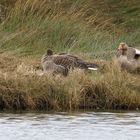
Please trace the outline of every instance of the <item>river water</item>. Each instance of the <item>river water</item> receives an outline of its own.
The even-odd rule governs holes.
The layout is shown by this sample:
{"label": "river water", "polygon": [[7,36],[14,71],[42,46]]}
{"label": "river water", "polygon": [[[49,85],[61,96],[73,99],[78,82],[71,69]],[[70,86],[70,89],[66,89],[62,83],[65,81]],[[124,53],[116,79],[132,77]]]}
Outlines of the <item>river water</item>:
{"label": "river water", "polygon": [[23,113],[19,114],[5,113],[0,113],[0,140],[140,140],[140,112],[122,113],[99,112],[85,112],[83,113]]}

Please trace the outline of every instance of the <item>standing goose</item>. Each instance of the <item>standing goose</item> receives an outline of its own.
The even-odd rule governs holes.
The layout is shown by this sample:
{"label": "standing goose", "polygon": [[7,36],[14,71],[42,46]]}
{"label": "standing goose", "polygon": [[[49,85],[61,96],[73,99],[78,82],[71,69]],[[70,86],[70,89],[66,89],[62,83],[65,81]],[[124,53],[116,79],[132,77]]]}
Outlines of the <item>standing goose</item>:
{"label": "standing goose", "polygon": [[118,48],[117,55],[116,55],[118,59],[118,61],[121,65],[122,67],[127,69],[130,70],[134,70],[138,68],[139,67],[138,60],[140,56],[140,50],[130,47],[127,47],[129,46],[125,43],[120,43],[119,47]]}
{"label": "standing goose", "polygon": [[48,65],[48,61],[49,63],[51,62],[52,64],[60,67],[60,66],[66,69],[70,69],[71,68],[74,69],[76,67],[81,69],[90,69],[90,70],[97,70],[97,65],[92,63],[88,63],[88,62],[83,61],[82,59],[80,59],[78,57],[71,55],[70,54],[62,53],[57,55],[53,55],[53,53],[52,50],[47,50],[47,54],[43,55],[43,57],[42,56],[41,62],[44,70],[47,70],[49,66],[47,66],[47,69],[46,69],[46,65]]}

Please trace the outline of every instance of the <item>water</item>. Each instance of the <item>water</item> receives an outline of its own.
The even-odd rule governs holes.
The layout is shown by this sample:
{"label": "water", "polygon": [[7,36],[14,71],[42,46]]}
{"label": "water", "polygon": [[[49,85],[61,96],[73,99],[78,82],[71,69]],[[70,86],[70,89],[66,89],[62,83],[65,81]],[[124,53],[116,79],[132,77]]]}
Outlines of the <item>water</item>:
{"label": "water", "polygon": [[88,112],[84,113],[75,113],[71,114],[63,113],[50,114],[46,113],[34,113],[14,114],[0,113],[0,140],[140,140],[140,113],[120,113],[100,112]]}

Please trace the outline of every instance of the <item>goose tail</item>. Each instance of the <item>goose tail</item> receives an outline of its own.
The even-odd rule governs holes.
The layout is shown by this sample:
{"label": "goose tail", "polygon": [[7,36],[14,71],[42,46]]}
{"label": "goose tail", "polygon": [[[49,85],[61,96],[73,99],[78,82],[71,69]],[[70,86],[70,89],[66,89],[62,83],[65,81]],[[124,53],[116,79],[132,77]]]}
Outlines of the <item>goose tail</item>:
{"label": "goose tail", "polygon": [[136,54],[136,55],[140,55],[140,50],[136,49],[135,48]]}
{"label": "goose tail", "polygon": [[89,70],[94,70],[94,71],[98,70],[98,66],[96,64],[92,63],[88,63],[86,64]]}
{"label": "goose tail", "polygon": [[88,67],[89,70],[97,71],[98,69],[99,68],[94,68]]}

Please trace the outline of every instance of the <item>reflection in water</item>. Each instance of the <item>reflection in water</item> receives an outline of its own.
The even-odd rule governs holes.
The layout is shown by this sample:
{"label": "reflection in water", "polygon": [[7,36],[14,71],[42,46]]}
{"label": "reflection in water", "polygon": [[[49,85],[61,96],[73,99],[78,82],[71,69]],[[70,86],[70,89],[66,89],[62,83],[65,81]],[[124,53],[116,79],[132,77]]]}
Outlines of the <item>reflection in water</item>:
{"label": "reflection in water", "polygon": [[72,140],[97,140],[95,139],[102,140],[140,140],[140,113],[120,113],[98,112],[87,112],[85,113],[76,113],[70,114],[62,113],[52,114],[38,113],[16,114],[12,114],[0,113],[0,140],[16,140],[14,139],[23,140]]}

